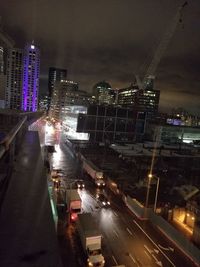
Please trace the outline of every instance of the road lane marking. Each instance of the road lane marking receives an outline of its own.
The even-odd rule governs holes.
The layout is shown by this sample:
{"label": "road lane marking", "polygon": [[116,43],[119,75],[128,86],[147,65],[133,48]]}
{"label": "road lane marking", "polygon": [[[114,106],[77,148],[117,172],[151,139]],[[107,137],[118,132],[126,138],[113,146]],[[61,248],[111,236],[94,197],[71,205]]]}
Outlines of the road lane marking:
{"label": "road lane marking", "polygon": [[136,261],[132,255],[133,254],[129,253],[129,257],[131,258],[134,263],[136,263]]}
{"label": "road lane marking", "polygon": [[117,218],[118,216],[118,215],[114,210],[113,213]]}
{"label": "road lane marking", "polygon": [[167,251],[171,251],[174,252],[174,248],[170,247],[164,247],[159,244],[157,245],[162,249]]}
{"label": "road lane marking", "polygon": [[117,266],[118,264],[118,263],[114,256],[112,254],[113,261],[114,261]]}
{"label": "road lane marking", "polygon": [[119,237],[118,233],[114,230],[113,231],[117,237]]}
{"label": "road lane marking", "polygon": [[129,228],[126,228],[126,230],[130,233],[128,234],[133,235]]}
{"label": "road lane marking", "polygon": [[151,260],[151,259],[150,255],[145,251],[147,250],[144,250],[144,252],[149,259]]}
{"label": "road lane marking", "polygon": [[154,259],[157,265],[161,266],[162,267],[163,266],[161,261],[158,260],[155,255],[152,254],[152,256]]}
{"label": "road lane marking", "polygon": [[144,247],[148,252],[150,255],[152,254],[153,250],[149,249],[147,245],[144,245]]}
{"label": "road lane marking", "polygon": [[173,267],[177,267],[176,266],[169,258],[159,247],[151,238],[143,229],[134,219],[133,221],[138,227],[147,237],[158,249],[165,258],[170,262]]}

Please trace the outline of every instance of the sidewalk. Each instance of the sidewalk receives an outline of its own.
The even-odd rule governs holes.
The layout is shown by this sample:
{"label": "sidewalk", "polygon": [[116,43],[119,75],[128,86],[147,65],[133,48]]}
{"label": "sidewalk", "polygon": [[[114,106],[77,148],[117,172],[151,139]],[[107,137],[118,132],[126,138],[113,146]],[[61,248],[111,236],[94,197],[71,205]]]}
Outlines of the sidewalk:
{"label": "sidewalk", "polygon": [[24,137],[23,142],[20,146],[20,151],[16,160],[14,168],[7,191],[5,198],[4,198],[0,215],[0,267],[6,267],[61,267],[62,265],[60,258],[57,241],[55,227],[52,214],[47,186],[47,180],[44,168],[38,134],[37,132],[27,132]]}

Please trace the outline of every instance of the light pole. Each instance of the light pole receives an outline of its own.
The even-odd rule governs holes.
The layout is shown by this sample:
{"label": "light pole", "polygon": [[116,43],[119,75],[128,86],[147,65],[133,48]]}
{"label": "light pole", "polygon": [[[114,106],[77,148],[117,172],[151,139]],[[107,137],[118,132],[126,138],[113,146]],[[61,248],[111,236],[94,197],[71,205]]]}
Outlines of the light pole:
{"label": "light pole", "polygon": [[145,210],[148,208],[149,196],[151,182],[152,176],[151,172],[149,175],[148,173],[148,177],[147,190],[146,199],[145,206]]}
{"label": "light pole", "polygon": [[156,213],[157,200],[158,196],[158,192],[159,188],[160,178],[156,176],[153,177],[157,178],[157,184],[156,189],[156,193],[154,205],[154,213]]}
{"label": "light pole", "polygon": [[157,182],[156,191],[154,205],[154,212],[156,212],[157,201],[159,188],[160,178],[158,176],[154,175],[151,173],[149,173],[148,176],[147,192],[146,198],[145,209],[147,209],[148,208],[149,196],[151,181],[153,178],[157,178]]}

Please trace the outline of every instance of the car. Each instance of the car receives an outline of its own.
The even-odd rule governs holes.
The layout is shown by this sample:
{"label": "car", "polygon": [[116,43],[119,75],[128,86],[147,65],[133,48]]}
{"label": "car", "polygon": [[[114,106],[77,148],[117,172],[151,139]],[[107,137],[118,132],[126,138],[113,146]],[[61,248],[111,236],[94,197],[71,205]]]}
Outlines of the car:
{"label": "car", "polygon": [[82,189],[85,188],[85,184],[83,180],[77,180],[76,182],[76,186],[78,189]]}
{"label": "car", "polygon": [[100,202],[101,202],[104,207],[109,206],[110,206],[110,202],[104,194],[99,194],[98,193],[97,198],[99,201]]}

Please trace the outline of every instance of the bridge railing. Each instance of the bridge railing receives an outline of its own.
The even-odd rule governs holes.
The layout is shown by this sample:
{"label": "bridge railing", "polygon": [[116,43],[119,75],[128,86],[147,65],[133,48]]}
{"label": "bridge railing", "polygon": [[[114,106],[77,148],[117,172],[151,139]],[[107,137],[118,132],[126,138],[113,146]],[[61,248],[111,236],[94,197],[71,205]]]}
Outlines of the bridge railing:
{"label": "bridge railing", "polygon": [[27,116],[26,116],[20,120],[12,130],[11,128],[11,130],[0,143],[0,160],[4,154],[9,148],[10,145],[16,136],[17,134],[20,130],[22,126],[23,126],[27,119]]}

